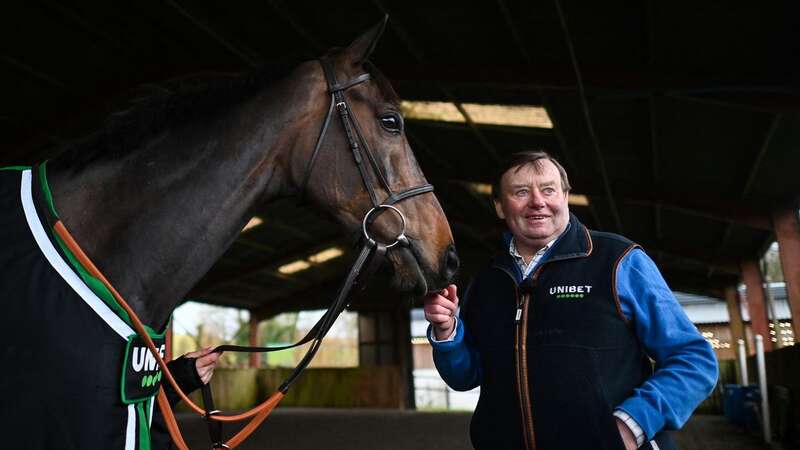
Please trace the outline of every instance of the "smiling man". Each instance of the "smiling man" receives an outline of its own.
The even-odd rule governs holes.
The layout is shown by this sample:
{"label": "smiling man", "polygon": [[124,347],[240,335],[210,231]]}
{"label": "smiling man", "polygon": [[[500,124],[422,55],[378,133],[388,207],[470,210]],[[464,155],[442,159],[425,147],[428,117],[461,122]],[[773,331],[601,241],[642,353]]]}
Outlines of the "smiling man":
{"label": "smiling man", "polygon": [[513,154],[500,171],[493,186],[493,199],[497,216],[505,221],[509,231],[502,249],[470,283],[459,310],[459,299],[455,285],[425,297],[425,312],[436,365],[444,380],[457,391],[481,387],[480,398],[471,423],[471,440],[475,449],[533,449],[556,450],[610,449],[675,449],[675,444],[666,431],[679,428],[714,387],[718,374],[717,361],[710,347],[683,312],[652,260],[638,245],[619,235],[589,230],[568,210],[569,180],[564,168],[545,152],[532,151]]}

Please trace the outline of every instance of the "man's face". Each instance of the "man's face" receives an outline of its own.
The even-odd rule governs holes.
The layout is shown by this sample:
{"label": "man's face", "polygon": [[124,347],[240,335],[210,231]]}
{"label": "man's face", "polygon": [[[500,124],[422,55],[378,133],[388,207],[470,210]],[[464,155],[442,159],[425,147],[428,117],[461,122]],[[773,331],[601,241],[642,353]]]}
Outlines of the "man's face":
{"label": "man's face", "polygon": [[514,237],[518,249],[523,256],[529,257],[564,231],[569,221],[568,200],[568,193],[563,191],[558,169],[550,160],[541,159],[539,171],[533,163],[513,167],[504,173],[501,179],[499,198],[494,200],[495,207],[498,217],[505,220]]}

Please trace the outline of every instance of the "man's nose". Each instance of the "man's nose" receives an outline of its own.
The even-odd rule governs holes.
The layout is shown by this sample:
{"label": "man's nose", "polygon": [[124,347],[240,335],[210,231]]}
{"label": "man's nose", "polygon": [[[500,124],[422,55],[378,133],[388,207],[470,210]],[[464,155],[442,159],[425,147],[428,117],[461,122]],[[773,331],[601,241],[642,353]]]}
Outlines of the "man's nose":
{"label": "man's nose", "polygon": [[544,198],[539,192],[533,191],[529,197],[528,206],[531,208],[539,209],[545,206]]}

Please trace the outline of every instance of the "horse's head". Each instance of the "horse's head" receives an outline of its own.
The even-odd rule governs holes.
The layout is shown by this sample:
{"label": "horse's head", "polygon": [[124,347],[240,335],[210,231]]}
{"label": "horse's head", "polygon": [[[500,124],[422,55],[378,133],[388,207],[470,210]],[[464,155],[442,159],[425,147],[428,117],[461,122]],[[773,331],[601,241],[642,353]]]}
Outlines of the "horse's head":
{"label": "horse's head", "polygon": [[[291,158],[292,176],[303,195],[330,213],[350,231],[361,230],[366,213],[377,204],[391,203],[390,196],[427,184],[406,137],[398,97],[385,77],[367,61],[385,25],[384,20],[357,39],[345,49],[330,52],[325,58],[328,71],[327,76],[320,62],[308,62],[299,68],[301,78],[310,78],[311,89],[307,133],[297,141]],[[398,200],[393,206],[405,217],[405,234],[409,245],[396,245],[389,249],[388,256],[394,268],[394,282],[399,289],[412,290],[419,294],[441,288],[451,281],[458,267],[458,260],[448,222],[436,197],[431,191]],[[380,243],[391,244],[402,230],[402,217],[390,208],[384,208],[367,221],[368,234]],[[331,95],[328,84],[340,84],[352,122],[345,126],[338,110],[344,105],[335,105],[331,111]],[[329,116],[330,121],[319,142],[324,121]],[[348,133],[359,148],[353,152]],[[361,161],[361,168],[355,163],[358,157]]]}

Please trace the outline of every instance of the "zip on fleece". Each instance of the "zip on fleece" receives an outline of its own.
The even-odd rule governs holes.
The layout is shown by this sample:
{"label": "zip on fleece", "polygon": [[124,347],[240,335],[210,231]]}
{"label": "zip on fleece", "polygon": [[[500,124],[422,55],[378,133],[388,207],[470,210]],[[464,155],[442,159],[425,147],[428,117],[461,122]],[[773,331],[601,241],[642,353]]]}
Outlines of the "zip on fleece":
{"label": "zip on fleece", "polygon": [[521,295],[514,277],[504,269],[499,269],[510,277],[514,286],[516,303],[515,326],[515,356],[517,392],[518,392],[523,430],[523,437],[525,449],[535,450],[536,446],[528,379],[527,348],[527,333],[528,309],[530,298],[530,294],[528,293]]}

